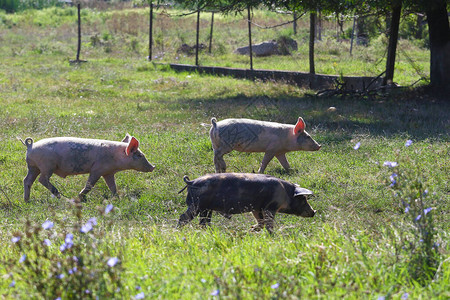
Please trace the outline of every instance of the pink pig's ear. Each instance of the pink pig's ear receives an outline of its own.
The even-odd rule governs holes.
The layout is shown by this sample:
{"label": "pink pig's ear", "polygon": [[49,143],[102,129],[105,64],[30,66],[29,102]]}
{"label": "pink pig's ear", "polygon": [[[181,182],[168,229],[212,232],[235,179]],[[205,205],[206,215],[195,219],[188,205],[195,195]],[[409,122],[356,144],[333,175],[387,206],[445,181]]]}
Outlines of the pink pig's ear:
{"label": "pink pig's ear", "polygon": [[131,137],[131,139],[127,146],[126,151],[127,156],[134,152],[138,149],[139,145],[139,141],[134,137]]}
{"label": "pink pig's ear", "polygon": [[304,131],[305,129],[305,125],[306,127],[304,120],[300,117],[299,117],[294,129],[294,134],[298,134]]}

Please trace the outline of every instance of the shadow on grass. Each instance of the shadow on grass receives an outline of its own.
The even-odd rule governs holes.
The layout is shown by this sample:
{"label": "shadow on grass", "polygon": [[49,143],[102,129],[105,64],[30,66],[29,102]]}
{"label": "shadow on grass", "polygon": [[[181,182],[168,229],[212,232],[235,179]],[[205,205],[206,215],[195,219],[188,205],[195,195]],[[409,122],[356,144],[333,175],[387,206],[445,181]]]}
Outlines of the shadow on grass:
{"label": "shadow on grass", "polygon": [[183,105],[193,114],[200,114],[204,116],[215,117],[219,120],[227,118],[247,118],[294,124],[299,116],[303,117],[307,124],[307,131],[316,131],[327,142],[337,143],[346,142],[356,135],[366,134],[371,136],[390,137],[399,135],[418,140],[432,139],[439,141],[448,141],[450,129],[450,101],[423,99],[411,92],[407,94],[397,95],[393,94],[387,97],[374,100],[360,99],[318,98],[314,96],[302,96],[282,95],[275,97],[262,96],[250,97],[243,95],[228,98],[204,99],[195,99],[177,100],[171,104],[175,110],[179,105]]}

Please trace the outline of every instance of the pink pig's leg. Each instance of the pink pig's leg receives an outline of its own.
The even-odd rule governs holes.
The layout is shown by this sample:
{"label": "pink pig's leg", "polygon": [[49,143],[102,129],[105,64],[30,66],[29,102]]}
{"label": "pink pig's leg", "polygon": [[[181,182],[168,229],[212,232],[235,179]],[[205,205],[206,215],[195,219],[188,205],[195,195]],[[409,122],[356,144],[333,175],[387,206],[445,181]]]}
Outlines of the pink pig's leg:
{"label": "pink pig's leg", "polygon": [[111,174],[107,175],[103,175],[103,177],[108,187],[113,194],[114,195],[117,193],[117,189],[115,181],[114,174]]}
{"label": "pink pig's leg", "polygon": [[100,177],[100,176],[91,173],[89,176],[85,186],[83,189],[79,194],[79,196],[80,200],[85,201],[85,196],[92,188],[96,183]]}
{"label": "pink pig's leg", "polygon": [[285,170],[288,171],[290,168],[289,162],[287,160],[285,153],[281,154],[280,154],[275,157],[279,160],[279,161]]}
{"label": "pink pig's leg", "polygon": [[51,184],[49,180],[53,172],[51,171],[50,171],[45,174],[43,172],[39,178],[39,182],[44,186],[55,196],[59,198],[61,197],[59,192],[56,187]]}
{"label": "pink pig's leg", "polygon": [[264,171],[270,161],[273,159],[274,155],[274,154],[270,152],[266,152],[264,156],[260,167],[258,171],[258,173],[264,173]]}
{"label": "pink pig's leg", "polygon": [[214,150],[214,161],[216,172],[217,173],[222,173],[226,172],[226,164],[223,158],[223,155],[228,153],[232,151],[231,150],[227,151]]}
{"label": "pink pig's leg", "polygon": [[40,170],[38,168],[34,167],[28,167],[28,173],[26,177],[25,177],[23,181],[24,187],[24,201],[29,201],[30,195],[30,190],[32,185],[36,179],[39,174],[40,174]]}

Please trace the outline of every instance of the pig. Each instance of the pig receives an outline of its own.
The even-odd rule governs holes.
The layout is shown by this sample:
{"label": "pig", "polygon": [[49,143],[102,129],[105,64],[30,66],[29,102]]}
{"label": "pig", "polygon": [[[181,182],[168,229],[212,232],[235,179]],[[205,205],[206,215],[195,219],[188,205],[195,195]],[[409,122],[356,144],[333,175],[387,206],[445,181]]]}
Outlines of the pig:
{"label": "pig", "polygon": [[296,125],[285,124],[247,119],[227,119],[217,122],[216,118],[211,119],[210,137],[214,153],[214,161],[216,173],[221,173],[226,172],[226,164],[222,156],[234,150],[242,152],[266,152],[259,168],[258,173],[264,173],[266,167],[273,157],[276,157],[287,172],[291,168],[286,157],[287,152],[302,150],[307,151],[318,151],[321,147],[305,130],[306,125],[303,119],[299,117]]}
{"label": "pig", "polygon": [[89,177],[85,186],[78,195],[81,200],[85,201],[85,196],[102,176],[111,192],[116,195],[117,189],[114,176],[116,172],[129,169],[145,172],[149,172],[153,171],[155,167],[148,161],[142,151],[138,150],[139,142],[136,138],[127,134],[121,142],[105,140],[76,138],[72,137],[57,137],[44,139],[34,143],[32,138],[26,138],[22,143],[27,147],[26,160],[28,168],[28,172],[23,181],[24,185],[24,201],[29,201],[31,187],[39,174],[40,174],[39,182],[49,190],[55,196],[60,198],[60,192],[51,184],[49,180],[53,173],[63,178],[69,175],[85,174],[89,172]]}
{"label": "pig", "polygon": [[257,222],[257,225],[252,226],[252,230],[257,231],[266,228],[271,234],[273,230],[274,217],[277,212],[295,215],[305,217],[313,217],[316,211],[312,209],[307,200],[306,196],[312,194],[311,191],[270,175],[250,173],[216,173],[200,177],[192,181],[185,175],[183,179],[186,185],[180,192],[187,188],[188,192],[186,198],[186,202],[188,206],[187,210],[180,216],[177,227],[181,227],[200,214],[200,224],[205,225],[210,224],[212,211],[216,211],[227,217],[233,214],[238,214],[246,212],[252,212]]}

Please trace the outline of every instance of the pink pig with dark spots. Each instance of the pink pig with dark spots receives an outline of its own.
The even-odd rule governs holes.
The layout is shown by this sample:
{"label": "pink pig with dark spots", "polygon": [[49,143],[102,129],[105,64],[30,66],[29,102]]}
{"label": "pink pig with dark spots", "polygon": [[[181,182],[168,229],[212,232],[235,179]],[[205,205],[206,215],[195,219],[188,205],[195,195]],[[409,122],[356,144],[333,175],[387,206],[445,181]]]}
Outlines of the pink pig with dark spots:
{"label": "pink pig with dark spots", "polygon": [[34,143],[30,137],[21,142],[27,147],[26,161],[28,168],[28,173],[24,180],[24,200],[28,201],[30,197],[30,190],[32,185],[40,173],[39,182],[49,190],[55,196],[59,198],[60,194],[56,187],[51,184],[49,180],[53,173],[63,178],[69,175],[85,174],[90,173],[84,189],[79,194],[80,199],[84,200],[85,196],[92,188],[96,183],[100,177],[103,177],[108,187],[114,195],[117,191],[114,174],[119,171],[131,169],[144,172],[151,172],[155,167],[149,163],[144,154],[138,149],[139,145],[139,141],[134,137],[127,134],[121,142],[105,140],[76,138],[72,137],[57,137],[44,139]]}
{"label": "pink pig with dark spots", "polygon": [[210,132],[210,136],[214,153],[214,160],[215,168],[217,173],[222,173],[226,171],[226,164],[223,158],[224,155],[234,150],[242,152],[265,152],[265,154],[258,171],[259,173],[263,173],[269,162],[275,157],[279,160],[284,169],[289,170],[290,166],[286,157],[287,152],[302,150],[305,151],[318,151],[321,147],[305,130],[306,125],[303,119],[299,117],[297,123],[294,125],[248,119],[226,119],[218,122],[214,117],[211,121],[212,125]]}

